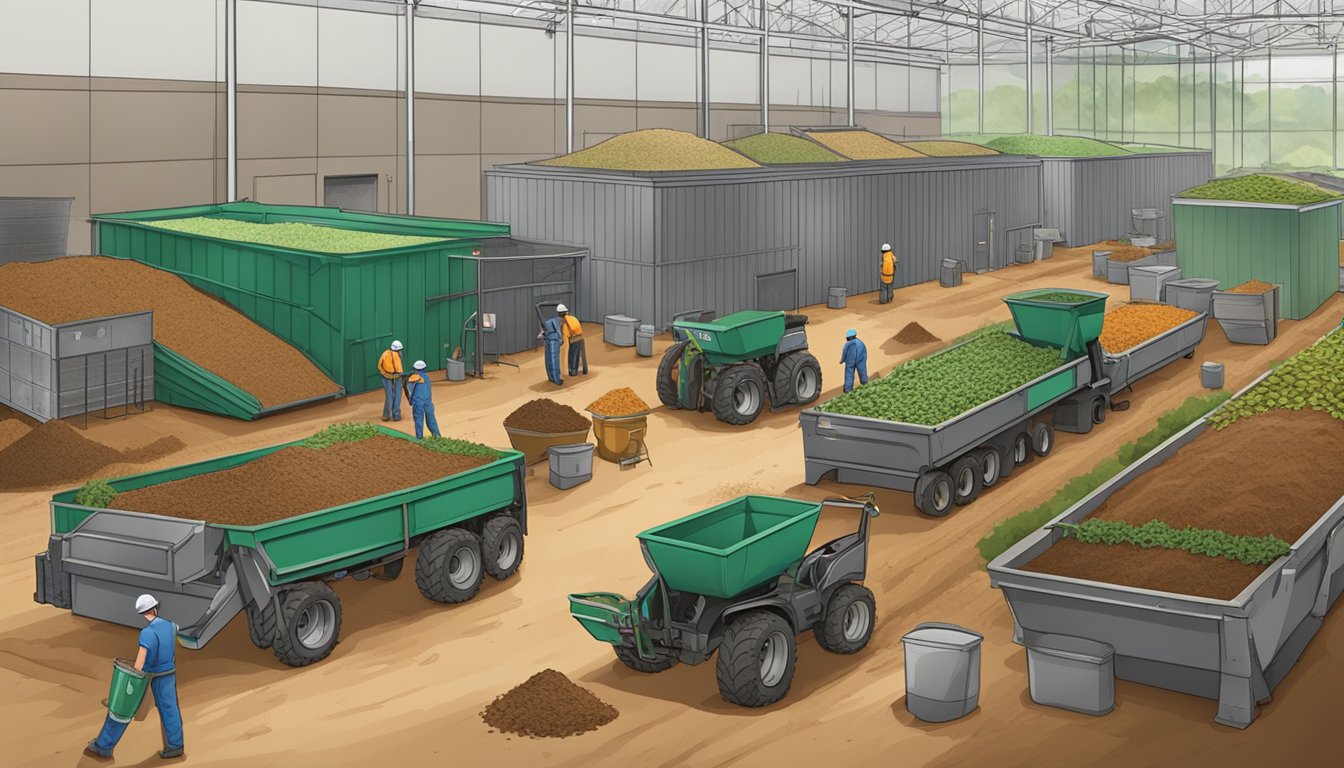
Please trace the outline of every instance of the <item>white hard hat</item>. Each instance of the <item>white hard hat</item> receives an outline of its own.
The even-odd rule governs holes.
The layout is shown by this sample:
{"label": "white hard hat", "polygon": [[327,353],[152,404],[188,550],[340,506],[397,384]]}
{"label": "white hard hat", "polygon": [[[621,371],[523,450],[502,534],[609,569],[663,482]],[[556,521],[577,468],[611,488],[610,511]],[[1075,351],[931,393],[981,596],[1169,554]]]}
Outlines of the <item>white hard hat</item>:
{"label": "white hard hat", "polygon": [[150,594],[143,594],[136,598],[135,609],[138,614],[144,614],[158,607],[160,602]]}
{"label": "white hard hat", "polygon": [[891,248],[890,244],[886,243],[885,242],[882,246],[882,251],[887,251],[891,250]]}
{"label": "white hard hat", "polygon": [[395,351],[399,351],[403,349],[402,343],[398,340],[394,340],[391,344],[390,348]]}
{"label": "white hard hat", "polygon": [[568,309],[565,304],[562,303],[557,305],[556,310],[559,313],[567,313]]}
{"label": "white hard hat", "polygon": [[412,367],[416,370],[425,370],[427,366],[423,360],[416,360]]}

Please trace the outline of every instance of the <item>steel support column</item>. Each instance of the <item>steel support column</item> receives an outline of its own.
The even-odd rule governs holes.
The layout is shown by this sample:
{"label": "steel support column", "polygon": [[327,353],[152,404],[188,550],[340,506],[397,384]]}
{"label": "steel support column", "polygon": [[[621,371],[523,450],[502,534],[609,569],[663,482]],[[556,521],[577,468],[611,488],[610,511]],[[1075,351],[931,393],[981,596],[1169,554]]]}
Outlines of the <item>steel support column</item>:
{"label": "steel support column", "polygon": [[700,124],[701,136],[706,139],[710,139],[710,110],[709,47],[708,0],[702,0],[700,7],[700,85],[701,119]]}
{"label": "steel support column", "polygon": [[406,215],[415,215],[415,168],[416,164],[415,145],[415,101],[416,97],[415,82],[415,10],[418,0],[406,0],[405,6],[406,18],[406,55],[405,59],[406,85]]}
{"label": "steel support column", "polygon": [[760,104],[763,132],[769,133],[770,120],[769,113],[770,74],[769,55],[770,38],[769,29],[769,9],[768,0],[761,0],[761,25],[762,33],[760,44],[759,77]]}
{"label": "steel support column", "polygon": [[978,133],[983,134],[985,130],[985,104],[984,87],[985,83],[984,72],[984,21],[982,3],[977,3],[977,10],[981,14],[977,19],[977,67],[978,125]]}
{"label": "steel support column", "polygon": [[565,117],[566,153],[572,153],[574,149],[574,51],[576,30],[575,17],[575,0],[567,0],[566,6],[565,49]]}
{"label": "steel support column", "polygon": [[854,44],[856,9],[851,5],[847,10],[846,17],[847,21],[846,30],[847,34],[846,45],[846,72],[847,94],[847,125],[851,127],[856,126],[855,115],[855,81]]}
{"label": "steel support column", "polygon": [[237,128],[238,124],[237,103],[237,0],[227,0],[225,5],[226,11],[226,132],[227,201],[238,200],[238,155]]}
{"label": "steel support column", "polygon": [[1033,30],[1030,24],[1030,5],[1028,2],[1027,7],[1028,25],[1026,31],[1025,44],[1026,54],[1025,58],[1026,66],[1025,74],[1026,90],[1026,132],[1030,134],[1034,133],[1034,74],[1033,70],[1034,46]]}

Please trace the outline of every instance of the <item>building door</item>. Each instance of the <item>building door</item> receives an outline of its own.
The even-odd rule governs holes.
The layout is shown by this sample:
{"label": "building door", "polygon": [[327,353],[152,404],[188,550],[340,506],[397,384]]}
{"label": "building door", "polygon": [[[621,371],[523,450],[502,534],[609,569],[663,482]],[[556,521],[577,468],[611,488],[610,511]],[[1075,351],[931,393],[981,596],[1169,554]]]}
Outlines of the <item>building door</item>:
{"label": "building door", "polygon": [[766,311],[791,311],[798,308],[797,270],[789,270],[761,275],[756,276],[756,309]]}
{"label": "building door", "polygon": [[994,211],[974,213],[973,230],[973,240],[974,246],[970,268],[978,274],[988,271],[991,267],[991,256],[994,252],[996,242],[995,223],[995,215]]}
{"label": "building door", "polygon": [[324,205],[355,211],[378,212],[378,174],[335,176],[325,176],[323,181],[324,185]]}

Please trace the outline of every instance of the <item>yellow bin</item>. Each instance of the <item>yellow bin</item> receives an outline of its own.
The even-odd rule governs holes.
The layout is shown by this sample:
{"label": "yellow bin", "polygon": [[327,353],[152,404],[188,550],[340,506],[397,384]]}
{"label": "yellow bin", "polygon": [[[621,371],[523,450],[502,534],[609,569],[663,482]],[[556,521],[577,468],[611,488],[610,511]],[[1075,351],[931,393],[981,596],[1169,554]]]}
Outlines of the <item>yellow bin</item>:
{"label": "yellow bin", "polygon": [[616,462],[638,454],[640,442],[647,435],[647,411],[627,416],[615,417],[602,416],[591,412],[598,456],[607,461]]}
{"label": "yellow bin", "polygon": [[586,442],[589,429],[578,431],[549,434],[513,428],[505,426],[512,448],[524,454],[526,463],[531,464],[547,459],[547,449],[553,446],[570,445]]}

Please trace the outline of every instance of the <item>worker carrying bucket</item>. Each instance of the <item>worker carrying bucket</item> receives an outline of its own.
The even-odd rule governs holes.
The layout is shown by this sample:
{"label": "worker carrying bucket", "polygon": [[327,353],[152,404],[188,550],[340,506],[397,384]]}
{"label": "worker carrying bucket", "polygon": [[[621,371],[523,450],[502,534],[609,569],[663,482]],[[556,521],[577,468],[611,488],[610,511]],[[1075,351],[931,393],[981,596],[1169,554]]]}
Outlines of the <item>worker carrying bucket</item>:
{"label": "worker carrying bucket", "polygon": [[97,738],[86,746],[84,754],[99,759],[110,759],[116,745],[142,705],[147,687],[152,691],[161,721],[164,747],[158,754],[163,759],[183,757],[183,727],[177,698],[175,672],[176,626],[158,615],[159,601],[150,594],[142,594],[135,600],[135,609],[149,624],[140,631],[138,652],[134,663],[121,659],[116,660],[107,704],[108,712],[102,729]]}
{"label": "worker carrying bucket", "polygon": [[582,325],[578,318],[568,314],[568,310],[565,304],[559,304],[555,309],[561,321],[563,337],[568,345],[568,370],[571,377],[578,375],[581,367],[583,375],[589,374],[586,356],[586,352]]}

